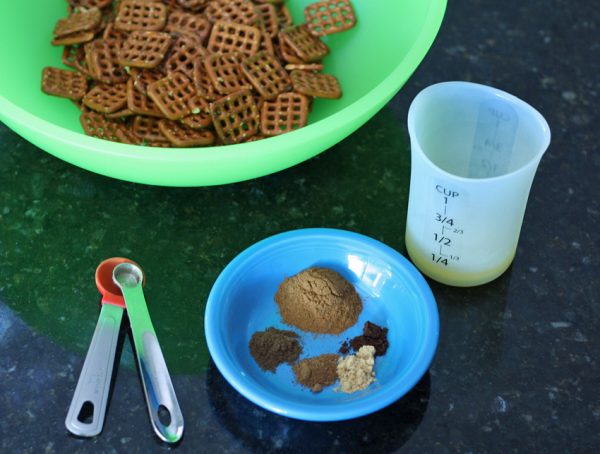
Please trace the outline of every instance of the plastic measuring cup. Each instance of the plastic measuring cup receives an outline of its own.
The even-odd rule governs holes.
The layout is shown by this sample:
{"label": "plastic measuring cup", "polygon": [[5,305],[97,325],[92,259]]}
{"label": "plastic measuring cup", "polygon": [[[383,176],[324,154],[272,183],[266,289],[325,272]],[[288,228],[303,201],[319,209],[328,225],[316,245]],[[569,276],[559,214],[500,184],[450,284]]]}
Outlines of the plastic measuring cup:
{"label": "plastic measuring cup", "polygon": [[96,269],[95,276],[96,285],[102,296],[101,302],[102,306],[98,320],[65,421],[66,428],[75,435],[85,437],[92,437],[97,435],[102,431],[107,405],[117,344],[125,302],[120,289],[112,280],[113,269],[120,263],[136,263],[128,259],[119,257],[113,257],[101,262]]}
{"label": "plastic measuring cup", "polygon": [[405,241],[408,253],[415,264],[424,274],[442,283],[457,286],[473,286],[486,283],[501,275],[510,265],[515,255],[529,192],[539,162],[550,142],[550,129],[542,115],[525,102],[503,91],[487,86],[466,82],[445,82],[428,87],[418,94],[409,108],[408,125],[411,143],[411,176]]}

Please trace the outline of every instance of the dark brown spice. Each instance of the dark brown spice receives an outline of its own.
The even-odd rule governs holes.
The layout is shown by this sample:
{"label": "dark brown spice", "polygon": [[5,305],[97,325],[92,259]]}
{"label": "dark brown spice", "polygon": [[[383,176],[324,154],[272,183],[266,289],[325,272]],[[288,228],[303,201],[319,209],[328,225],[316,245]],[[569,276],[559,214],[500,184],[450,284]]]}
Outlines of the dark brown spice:
{"label": "dark brown spice", "polygon": [[342,344],[340,347],[339,352],[340,353],[343,355],[345,355],[351,352],[350,340],[348,339],[346,339]]}
{"label": "dark brown spice", "polygon": [[256,332],[252,335],[249,345],[250,352],[257,363],[262,370],[274,372],[279,365],[283,363],[292,363],[297,360],[302,351],[298,336],[295,332],[286,330],[281,330],[271,327],[264,331]]}
{"label": "dark brown spice", "polygon": [[389,342],[387,338],[388,328],[383,328],[371,322],[367,321],[363,327],[363,334],[356,337],[350,340],[345,341],[340,348],[340,353],[345,354],[349,353],[351,350],[358,351],[363,345],[372,345],[375,349],[375,356],[383,356],[386,352],[389,346]]}
{"label": "dark brown spice", "polygon": [[324,387],[334,384],[338,380],[337,371],[337,367],[339,356],[335,354],[324,354],[319,356],[305,359],[297,363],[292,368],[298,383],[316,393],[321,392]]}

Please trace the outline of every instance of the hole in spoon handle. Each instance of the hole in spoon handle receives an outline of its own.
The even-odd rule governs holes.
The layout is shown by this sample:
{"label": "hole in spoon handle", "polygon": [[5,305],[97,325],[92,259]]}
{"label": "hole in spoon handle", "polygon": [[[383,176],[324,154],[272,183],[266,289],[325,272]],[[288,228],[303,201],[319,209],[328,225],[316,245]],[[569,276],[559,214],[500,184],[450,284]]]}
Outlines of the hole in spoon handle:
{"label": "hole in spoon handle", "polygon": [[163,405],[159,405],[157,413],[158,418],[161,423],[165,426],[169,426],[171,422],[171,416],[169,410]]}
{"label": "hole in spoon handle", "polygon": [[149,412],[153,427],[157,435],[164,441],[170,443],[175,443],[181,438],[184,425],[183,418],[163,355],[156,336],[153,332],[147,331],[142,336],[143,347],[141,356],[138,348],[138,358]]}
{"label": "hole in spoon handle", "polygon": [[80,423],[89,425],[93,422],[94,408],[95,408],[94,404],[90,401],[85,401],[82,406],[78,414],[77,419]]}
{"label": "hole in spoon handle", "polygon": [[119,337],[119,331],[123,312],[121,308],[109,305],[102,308],[80,375],[66,418],[65,423],[67,430],[75,435],[83,437],[92,437],[97,435],[102,431],[110,387],[116,349]]}

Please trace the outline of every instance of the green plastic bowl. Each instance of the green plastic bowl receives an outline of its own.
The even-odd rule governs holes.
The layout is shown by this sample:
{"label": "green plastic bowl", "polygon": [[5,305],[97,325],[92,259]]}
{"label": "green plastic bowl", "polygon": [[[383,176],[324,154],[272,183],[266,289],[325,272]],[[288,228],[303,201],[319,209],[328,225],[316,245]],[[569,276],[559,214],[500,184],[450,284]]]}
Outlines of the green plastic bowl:
{"label": "green plastic bowl", "polygon": [[[68,100],[46,95],[40,89],[42,68],[46,66],[61,66],[62,47],[54,47],[50,43],[55,22],[66,15],[67,0],[31,0],[27,2],[0,1],[0,61],[4,61],[0,86],[0,120],[23,137],[42,149],[65,161],[103,175],[139,183],[172,186],[203,186],[230,183],[262,176],[293,166],[327,149],[352,133],[369,119],[399,90],[423,59],[438,32],[446,6],[446,0],[353,0],[358,25],[351,30],[324,38],[332,50],[325,59],[325,71],[338,77],[343,91],[341,100],[316,100],[307,127],[281,136],[243,144],[204,148],[166,149],[126,145],[85,136],[79,122],[79,110]],[[296,22],[303,21],[303,8],[316,0],[295,0],[287,3]]]}

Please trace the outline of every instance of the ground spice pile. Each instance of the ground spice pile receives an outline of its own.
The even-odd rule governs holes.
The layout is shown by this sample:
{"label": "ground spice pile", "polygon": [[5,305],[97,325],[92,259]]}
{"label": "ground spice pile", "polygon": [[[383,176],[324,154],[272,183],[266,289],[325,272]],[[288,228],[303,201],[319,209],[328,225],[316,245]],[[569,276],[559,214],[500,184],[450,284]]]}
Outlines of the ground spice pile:
{"label": "ground spice pile", "polygon": [[345,341],[342,345],[339,351],[343,354],[348,354],[351,350],[358,351],[362,346],[369,345],[375,347],[375,356],[381,356],[385,354],[389,346],[389,342],[387,338],[388,328],[383,328],[369,321],[366,321],[363,327],[363,334],[355,337],[353,339]]}
{"label": "ground spice pile", "polygon": [[285,280],[280,286],[275,296],[283,321],[288,324],[308,332],[328,334],[339,334],[355,324],[362,309],[362,301],[352,285],[338,273],[328,268],[311,267]]}
{"label": "ground spice pile", "polygon": [[373,370],[375,359],[374,360],[375,349],[373,346],[367,345],[361,347],[355,355],[350,355],[345,357],[338,362],[337,369],[337,374],[340,380],[340,384],[336,391],[341,391],[347,393],[352,393],[367,388],[375,379]]}
{"label": "ground spice pile", "polygon": [[271,327],[263,331],[255,332],[252,336],[249,345],[250,352],[253,357],[262,370],[274,372],[279,365],[283,363],[292,363],[297,360],[302,351],[298,336],[295,332],[285,330],[281,330]]}
{"label": "ground spice pile", "polygon": [[338,378],[337,371],[339,356],[335,354],[324,354],[319,356],[304,359],[293,366],[293,371],[298,383],[316,393],[321,392],[324,387],[334,384]]}
{"label": "ground spice pile", "polygon": [[[362,334],[344,342],[338,352],[346,356],[330,353],[298,360],[302,351],[299,335],[292,331],[282,330],[271,327],[263,331],[254,333],[249,344],[251,354],[262,370],[274,372],[280,364],[287,363],[291,365],[297,383],[317,393],[339,381],[340,385],[334,389],[348,394],[365,389],[375,380],[374,364],[376,356],[383,356],[389,347],[388,329],[368,321],[363,325]],[[318,267],[311,267],[283,281],[276,292],[275,299],[284,323],[314,334],[339,334],[357,323],[363,304],[353,285],[337,272],[328,268]]]}

